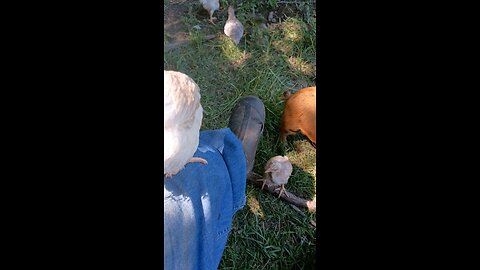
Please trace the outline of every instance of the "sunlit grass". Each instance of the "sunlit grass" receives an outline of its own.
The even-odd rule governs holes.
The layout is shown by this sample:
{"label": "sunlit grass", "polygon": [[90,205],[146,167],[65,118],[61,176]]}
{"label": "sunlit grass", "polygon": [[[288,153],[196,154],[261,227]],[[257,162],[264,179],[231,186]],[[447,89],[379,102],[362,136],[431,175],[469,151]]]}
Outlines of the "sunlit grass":
{"label": "sunlit grass", "polygon": [[[225,8],[216,14],[220,21],[216,26],[208,25],[195,9],[191,7],[187,18],[183,19],[195,41],[191,45],[179,48],[165,54],[164,68],[184,72],[194,79],[201,89],[204,114],[202,130],[219,129],[227,126],[231,110],[242,96],[252,95],[257,96],[264,102],[266,111],[265,128],[257,149],[254,167],[255,172],[262,174],[266,163],[271,157],[278,155],[287,155],[295,168],[286,188],[291,192],[309,199],[315,198],[316,182],[316,151],[302,135],[289,136],[288,144],[282,145],[279,141],[279,127],[284,104],[281,96],[286,89],[296,91],[304,87],[314,85],[316,53],[315,30],[314,20],[310,19],[306,22],[300,18],[290,18],[265,29],[253,24],[244,23],[246,34],[237,47],[223,34],[223,26],[227,16]],[[287,203],[251,185],[246,186],[247,205],[235,215],[232,230],[219,269],[310,269],[314,263],[316,246],[315,228],[309,225],[310,218],[316,220],[316,213],[309,213],[303,209],[304,216],[297,212]],[[253,0],[245,0],[239,10],[251,10],[256,7]],[[201,41],[202,35],[213,33],[218,34],[216,38],[207,42]],[[237,16],[242,20],[250,16],[250,13],[241,13]],[[201,31],[192,27],[200,24]]]}

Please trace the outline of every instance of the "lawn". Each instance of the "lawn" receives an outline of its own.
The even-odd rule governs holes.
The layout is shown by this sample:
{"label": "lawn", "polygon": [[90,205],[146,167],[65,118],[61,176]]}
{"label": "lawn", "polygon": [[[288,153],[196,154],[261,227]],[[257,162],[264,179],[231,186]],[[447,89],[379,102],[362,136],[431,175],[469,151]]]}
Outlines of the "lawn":
{"label": "lawn", "polygon": [[[204,112],[202,130],[219,129],[227,126],[230,112],[240,97],[250,95],[258,96],[265,103],[266,113],[266,122],[264,132],[258,147],[254,168],[256,173],[263,173],[265,164],[271,157],[278,155],[287,155],[292,162],[294,169],[286,189],[298,196],[311,200],[316,198],[316,151],[301,134],[289,137],[287,144],[283,145],[278,141],[280,120],[284,105],[281,96],[286,89],[294,92],[304,87],[316,85],[316,19],[314,13],[314,4],[307,2],[303,4],[284,4],[280,1],[245,0],[237,6],[236,14],[245,27],[245,34],[237,48],[223,33],[223,27],[227,17],[227,1],[221,1],[221,9],[214,14],[218,19],[217,25],[210,25],[206,22],[207,16],[198,1],[189,1],[176,5],[184,5],[181,21],[184,26],[184,30],[192,42],[187,45],[164,52],[164,69],[180,71],[192,77],[200,87]],[[316,255],[316,228],[308,223],[312,220],[316,221],[316,213],[309,213],[305,208],[299,211],[284,201],[252,185],[246,185],[247,205],[235,215],[232,230],[219,269],[311,269],[315,265]],[[270,10],[277,10],[276,23],[269,23],[259,17],[266,18]],[[216,35],[213,39],[205,40],[205,36]],[[164,36],[165,43],[169,41],[170,36]],[[163,3],[169,5],[168,0]]]}

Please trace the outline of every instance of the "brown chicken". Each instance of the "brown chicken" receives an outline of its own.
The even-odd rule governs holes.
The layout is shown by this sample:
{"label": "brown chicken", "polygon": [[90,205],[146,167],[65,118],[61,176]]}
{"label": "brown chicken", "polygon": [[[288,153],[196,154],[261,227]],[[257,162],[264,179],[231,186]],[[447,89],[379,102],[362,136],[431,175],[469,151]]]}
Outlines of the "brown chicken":
{"label": "brown chicken", "polygon": [[284,94],[285,106],[281,121],[280,134],[280,141],[285,142],[288,135],[294,134],[299,132],[307,137],[316,149],[316,86],[304,88],[291,95],[288,91]]}

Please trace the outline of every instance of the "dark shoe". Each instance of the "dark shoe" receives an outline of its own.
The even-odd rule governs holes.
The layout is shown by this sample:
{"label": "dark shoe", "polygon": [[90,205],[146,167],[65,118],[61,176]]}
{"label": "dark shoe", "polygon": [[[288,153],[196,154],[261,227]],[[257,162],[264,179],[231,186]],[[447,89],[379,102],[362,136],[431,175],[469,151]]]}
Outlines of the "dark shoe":
{"label": "dark shoe", "polygon": [[265,120],[265,108],[263,102],[258,98],[254,96],[248,96],[240,99],[239,101],[232,111],[228,126],[239,139],[242,143],[247,162],[247,177],[252,172],[257,146],[261,135],[263,131]]}

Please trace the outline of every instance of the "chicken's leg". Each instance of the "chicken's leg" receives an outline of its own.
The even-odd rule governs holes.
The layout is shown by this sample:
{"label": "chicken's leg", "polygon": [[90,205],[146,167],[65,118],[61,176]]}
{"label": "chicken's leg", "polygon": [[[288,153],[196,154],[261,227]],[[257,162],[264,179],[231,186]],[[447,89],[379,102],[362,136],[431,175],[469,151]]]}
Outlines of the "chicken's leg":
{"label": "chicken's leg", "polygon": [[209,12],[210,16],[210,19],[208,20],[211,24],[215,25],[214,20],[215,18],[215,20],[218,18],[214,17],[213,16],[214,11],[210,11],[212,12]]}
{"label": "chicken's leg", "polygon": [[279,188],[280,190],[278,198],[280,198],[281,194],[284,193],[285,193],[285,196],[288,197],[289,197],[288,193],[287,193],[283,184],[282,183],[281,187],[278,188],[273,191],[277,191]]}
{"label": "chicken's leg", "polygon": [[266,179],[256,179],[258,180],[254,180],[258,182],[263,182],[261,189],[262,191],[266,183]]}
{"label": "chicken's leg", "polygon": [[[206,160],[202,158],[196,157],[192,157],[188,163],[197,162],[204,164],[208,164],[207,160]],[[180,170],[179,170],[165,174],[165,177],[168,178],[169,178],[177,174]]]}
{"label": "chicken's leg", "polygon": [[192,158],[189,162],[189,163],[198,162],[204,164],[208,164],[208,163],[205,159],[197,157],[192,157]]}

